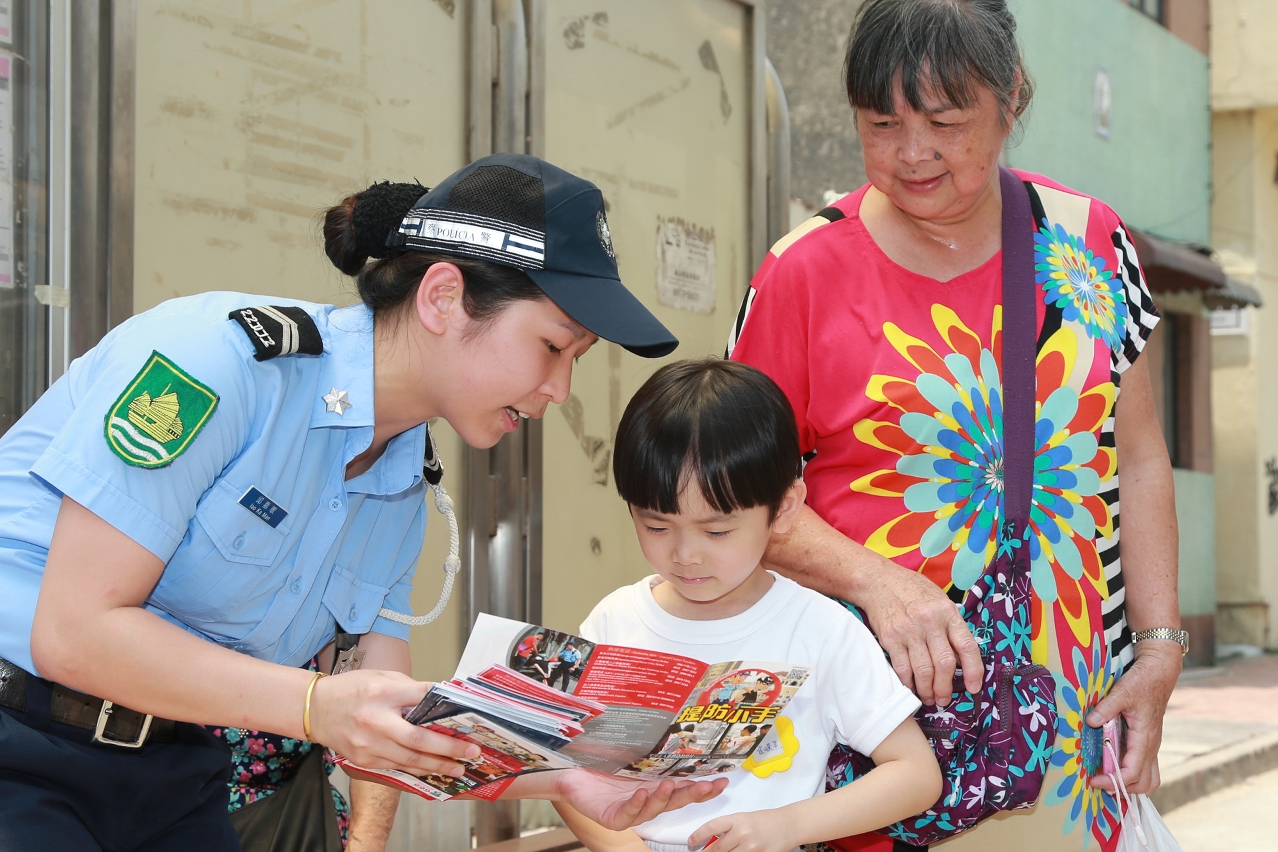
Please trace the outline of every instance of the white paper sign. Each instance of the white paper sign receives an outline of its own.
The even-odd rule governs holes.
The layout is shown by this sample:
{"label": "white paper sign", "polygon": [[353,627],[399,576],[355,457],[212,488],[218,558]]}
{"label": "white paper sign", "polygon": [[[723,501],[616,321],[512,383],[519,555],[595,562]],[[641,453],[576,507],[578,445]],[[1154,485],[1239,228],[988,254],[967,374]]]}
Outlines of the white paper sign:
{"label": "white paper sign", "polygon": [[714,311],[716,299],[716,269],[715,236],[713,229],[704,229],[680,219],[659,217],[656,238],[656,279],[658,299],[665,306],[707,315]]}

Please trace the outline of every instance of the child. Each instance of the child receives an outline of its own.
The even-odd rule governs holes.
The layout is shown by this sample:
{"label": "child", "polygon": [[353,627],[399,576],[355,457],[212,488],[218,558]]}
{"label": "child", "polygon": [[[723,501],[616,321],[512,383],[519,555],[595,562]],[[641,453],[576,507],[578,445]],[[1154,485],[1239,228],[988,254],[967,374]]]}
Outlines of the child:
{"label": "child", "polygon": [[[791,760],[788,768],[769,760],[768,771],[735,770],[726,791],[713,801],[688,806],[621,832],[607,831],[562,803],[555,806],[588,849],[690,852],[715,839],[713,852],[779,852],[880,828],[931,806],[941,794],[941,775],[929,744],[912,718],[920,702],[900,683],[869,631],[839,604],[761,567],[770,536],[789,532],[805,500],[798,439],[792,408],[779,388],[764,374],[743,364],[713,359],[665,365],[635,394],[620,422],[612,460],[618,490],[629,505],[642,551],[657,574],[611,594],[595,608],[580,629],[589,641],[638,646],[709,661],[760,660],[811,666],[812,674],[782,714],[794,736],[773,739]],[[872,756],[877,768],[851,785],[823,795],[827,756],[836,741]]]}

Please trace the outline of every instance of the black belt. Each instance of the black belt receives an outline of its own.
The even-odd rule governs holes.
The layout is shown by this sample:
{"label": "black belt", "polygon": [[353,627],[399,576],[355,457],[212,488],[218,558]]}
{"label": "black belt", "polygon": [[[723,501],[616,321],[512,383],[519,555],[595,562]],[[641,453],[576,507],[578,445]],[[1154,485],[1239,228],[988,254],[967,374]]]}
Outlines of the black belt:
{"label": "black belt", "polygon": [[[156,718],[51,682],[49,720],[93,732],[91,742],[126,748],[139,748],[147,742],[162,742],[173,740],[177,722]],[[28,683],[34,676],[0,657],[0,705],[24,714],[28,708]]]}

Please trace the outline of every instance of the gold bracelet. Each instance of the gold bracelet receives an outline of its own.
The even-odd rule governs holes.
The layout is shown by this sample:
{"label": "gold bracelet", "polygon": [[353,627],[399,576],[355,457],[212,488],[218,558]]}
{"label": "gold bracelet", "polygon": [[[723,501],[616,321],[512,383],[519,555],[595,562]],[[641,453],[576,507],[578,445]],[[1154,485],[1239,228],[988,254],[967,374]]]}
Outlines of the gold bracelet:
{"label": "gold bracelet", "polygon": [[309,684],[306,692],[303,715],[303,730],[306,740],[310,742],[316,742],[312,734],[310,714],[313,691],[319,679],[325,676],[325,673],[316,671]]}

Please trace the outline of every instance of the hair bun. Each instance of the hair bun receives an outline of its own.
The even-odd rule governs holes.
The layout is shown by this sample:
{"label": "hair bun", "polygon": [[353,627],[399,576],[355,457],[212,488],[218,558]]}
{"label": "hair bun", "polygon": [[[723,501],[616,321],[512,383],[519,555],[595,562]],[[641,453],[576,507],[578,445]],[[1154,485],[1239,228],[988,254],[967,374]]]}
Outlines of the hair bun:
{"label": "hair bun", "polygon": [[430,190],[418,183],[394,183],[384,181],[370,186],[358,195],[352,214],[357,250],[359,254],[374,258],[384,258],[394,251],[394,247],[386,245],[388,236],[398,228],[413,205]]}

